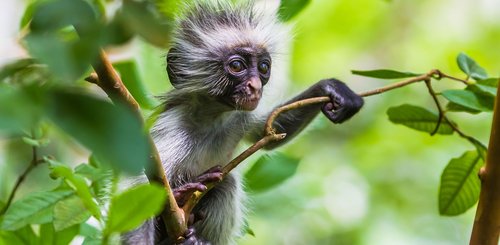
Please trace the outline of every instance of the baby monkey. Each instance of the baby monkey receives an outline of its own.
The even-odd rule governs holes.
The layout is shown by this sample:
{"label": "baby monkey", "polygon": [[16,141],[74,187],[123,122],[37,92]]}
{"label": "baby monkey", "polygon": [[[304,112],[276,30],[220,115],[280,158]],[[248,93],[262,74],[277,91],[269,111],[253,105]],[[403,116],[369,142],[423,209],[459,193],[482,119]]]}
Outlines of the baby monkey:
{"label": "baby monkey", "polygon": [[[267,115],[259,115],[253,111],[258,107],[266,85],[270,79],[273,58],[276,54],[278,43],[283,42],[282,29],[276,17],[257,13],[253,4],[233,4],[228,1],[197,1],[188,7],[183,15],[178,21],[171,48],[167,56],[167,70],[169,79],[174,88],[164,96],[163,110],[151,131],[169,180],[178,203],[182,206],[188,196],[196,190],[204,190],[209,182],[220,181],[221,177],[220,165],[229,162],[238,143],[244,138],[256,141],[264,136],[264,123]],[[242,189],[242,178],[236,173],[232,172],[205,195],[192,212],[196,214],[202,214],[202,218],[191,224],[184,244],[210,244],[217,245],[234,244],[242,228],[244,217],[245,194]],[[332,101],[319,105],[310,105],[283,113],[276,120],[273,125],[277,132],[288,134],[284,140],[267,145],[265,149],[273,149],[291,139],[307,126],[320,111],[334,123],[343,123],[359,111],[363,104],[363,99],[352,91],[343,83],[335,79],[325,79],[315,84],[286,103],[308,98],[322,96],[329,96]],[[158,244],[166,241],[165,232],[161,232],[162,227],[161,220],[158,218],[147,222],[135,230],[122,236],[124,244]],[[275,108],[267,108],[268,113]]]}

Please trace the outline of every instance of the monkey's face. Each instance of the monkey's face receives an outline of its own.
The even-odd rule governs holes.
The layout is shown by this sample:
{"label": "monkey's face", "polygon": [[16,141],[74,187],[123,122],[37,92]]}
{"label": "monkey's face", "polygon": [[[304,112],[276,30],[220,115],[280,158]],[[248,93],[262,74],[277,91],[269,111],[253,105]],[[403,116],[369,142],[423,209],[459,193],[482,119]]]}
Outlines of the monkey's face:
{"label": "monkey's face", "polygon": [[231,86],[228,87],[222,97],[223,102],[238,110],[244,110],[249,111],[253,110],[257,107],[262,95],[263,87],[268,81],[270,77],[271,67],[271,58],[268,52],[262,49],[251,47],[238,47],[233,49],[224,56],[223,63],[225,73],[230,82]]}

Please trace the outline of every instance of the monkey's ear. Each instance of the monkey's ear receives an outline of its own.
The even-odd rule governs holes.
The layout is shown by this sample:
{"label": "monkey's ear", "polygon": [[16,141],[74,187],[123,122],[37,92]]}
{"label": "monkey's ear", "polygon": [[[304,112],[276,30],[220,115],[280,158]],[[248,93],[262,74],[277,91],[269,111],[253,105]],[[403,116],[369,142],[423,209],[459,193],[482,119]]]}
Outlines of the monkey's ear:
{"label": "monkey's ear", "polygon": [[167,66],[166,68],[167,72],[170,82],[174,88],[178,88],[178,87],[183,79],[183,76],[181,72],[178,68],[177,65],[178,65],[180,61],[180,57],[177,55],[179,54],[177,49],[175,48],[171,48],[168,52],[166,60],[167,62]]}

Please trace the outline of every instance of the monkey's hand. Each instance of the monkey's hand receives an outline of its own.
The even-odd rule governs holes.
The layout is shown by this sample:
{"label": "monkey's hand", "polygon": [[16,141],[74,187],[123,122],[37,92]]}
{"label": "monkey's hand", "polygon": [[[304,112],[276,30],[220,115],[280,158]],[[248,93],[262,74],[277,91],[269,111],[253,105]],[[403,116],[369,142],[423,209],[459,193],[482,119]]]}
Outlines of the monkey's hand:
{"label": "monkey's hand", "polygon": [[336,124],[341,123],[349,119],[360,110],[364,103],[363,99],[349,88],[347,85],[340,81],[335,79],[328,79],[318,82],[324,96],[329,96],[332,101],[325,103],[322,107],[322,111],[325,116],[331,121]]}
{"label": "monkey's hand", "polygon": [[197,237],[196,234],[195,228],[191,226],[188,229],[186,232],[185,239],[181,244],[182,245],[211,245],[211,243]]}
{"label": "monkey's hand", "polygon": [[216,166],[209,169],[197,177],[195,181],[190,183],[187,183],[179,187],[173,189],[173,193],[178,205],[179,205],[181,208],[195,191],[200,191],[202,192],[208,189],[206,186],[208,183],[213,183],[222,181],[223,175],[221,166]]}

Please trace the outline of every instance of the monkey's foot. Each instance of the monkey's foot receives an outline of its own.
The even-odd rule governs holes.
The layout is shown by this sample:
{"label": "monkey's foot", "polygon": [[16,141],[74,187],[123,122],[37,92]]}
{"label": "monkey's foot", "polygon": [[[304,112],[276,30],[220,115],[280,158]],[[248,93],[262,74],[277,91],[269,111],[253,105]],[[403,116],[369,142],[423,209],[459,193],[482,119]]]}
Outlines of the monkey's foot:
{"label": "monkey's foot", "polygon": [[178,205],[182,207],[188,199],[195,191],[199,191],[203,192],[207,189],[206,185],[210,183],[220,182],[222,180],[223,176],[222,170],[221,166],[215,166],[206,171],[200,175],[196,178],[195,182],[187,183],[179,187],[173,189],[173,193]]}

